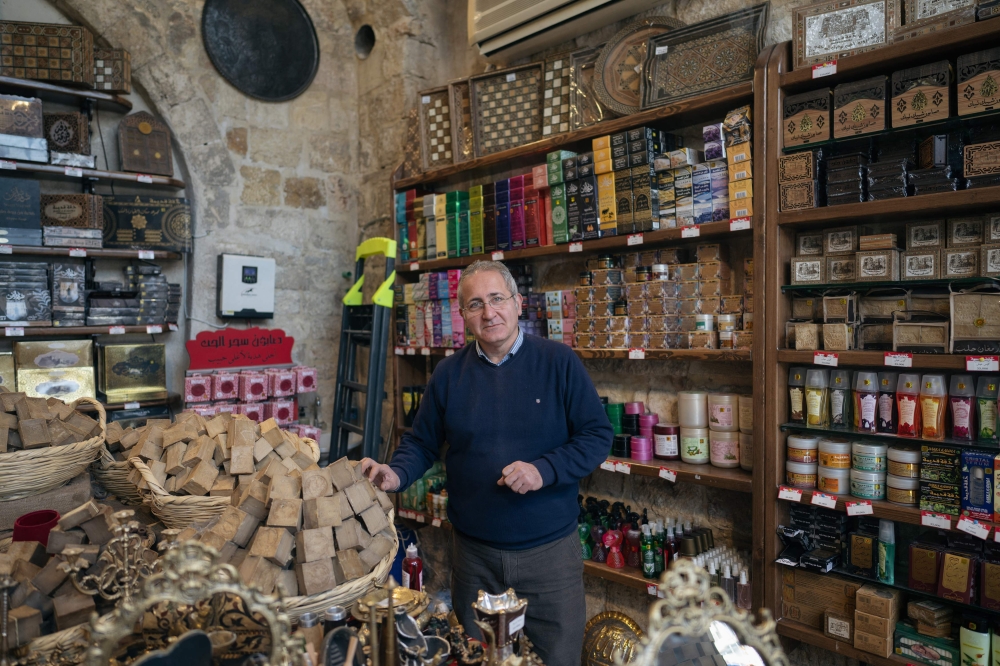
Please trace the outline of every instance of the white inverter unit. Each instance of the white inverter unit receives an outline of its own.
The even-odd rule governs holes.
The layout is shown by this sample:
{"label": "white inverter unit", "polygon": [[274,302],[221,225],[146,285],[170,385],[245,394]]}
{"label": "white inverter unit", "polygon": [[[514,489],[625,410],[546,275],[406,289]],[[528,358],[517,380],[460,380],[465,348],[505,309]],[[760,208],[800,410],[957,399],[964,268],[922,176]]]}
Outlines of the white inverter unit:
{"label": "white inverter unit", "polygon": [[225,254],[219,254],[218,258],[217,287],[217,317],[224,318],[267,319],[274,317],[276,263],[274,259],[265,257]]}
{"label": "white inverter unit", "polygon": [[664,0],[468,0],[468,32],[470,45],[477,45],[483,55],[508,61],[532,54],[662,4]]}

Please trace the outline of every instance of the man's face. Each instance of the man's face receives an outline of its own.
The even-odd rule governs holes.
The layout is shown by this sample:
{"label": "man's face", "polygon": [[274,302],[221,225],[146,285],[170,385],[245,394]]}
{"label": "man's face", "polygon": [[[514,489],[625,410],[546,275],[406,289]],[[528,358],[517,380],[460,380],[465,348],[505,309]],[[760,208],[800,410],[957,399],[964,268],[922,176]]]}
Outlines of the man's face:
{"label": "man's face", "polygon": [[[477,339],[486,343],[499,344],[517,334],[518,326],[517,321],[521,311],[521,296],[517,294],[512,298],[501,274],[495,271],[484,271],[473,275],[462,283],[462,304],[465,309],[475,302],[480,302],[486,304],[477,312],[463,311],[465,320]],[[506,299],[496,309],[490,305],[490,301],[498,296]]]}

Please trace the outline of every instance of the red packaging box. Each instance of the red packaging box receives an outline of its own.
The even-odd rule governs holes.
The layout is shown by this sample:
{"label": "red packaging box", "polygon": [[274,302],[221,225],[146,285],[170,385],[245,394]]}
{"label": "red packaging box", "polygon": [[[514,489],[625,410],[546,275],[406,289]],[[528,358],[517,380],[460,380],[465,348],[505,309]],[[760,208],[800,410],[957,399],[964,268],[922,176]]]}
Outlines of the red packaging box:
{"label": "red packaging box", "polygon": [[237,405],[240,411],[236,413],[242,414],[259,423],[265,420],[264,413],[264,403],[241,403]]}
{"label": "red packaging box", "polygon": [[539,190],[545,189],[549,189],[547,169],[547,163],[532,167],[532,182],[534,187]]}
{"label": "red packaging box", "polygon": [[252,372],[242,372],[239,377],[239,399],[245,402],[253,402],[266,400],[268,396],[267,393],[268,384],[267,377],[264,373]]}
{"label": "red packaging box", "polygon": [[239,411],[239,405],[235,403],[222,403],[215,405],[216,409],[216,415],[227,413],[236,414],[243,413]]}
{"label": "red packaging box", "polygon": [[300,437],[312,439],[318,443],[322,434],[322,430],[318,427],[307,425],[295,425],[291,427]]}
{"label": "red packaging box", "polygon": [[208,404],[202,405],[193,405],[185,411],[193,412],[203,417],[208,418],[216,416],[218,412],[218,407],[213,404]]}
{"label": "red packaging box", "polygon": [[275,369],[268,372],[270,381],[269,388],[269,394],[273,397],[288,397],[296,394],[297,380],[297,376],[294,370],[285,370]]}
{"label": "red packaging box", "polygon": [[239,374],[231,372],[218,372],[213,375],[213,381],[212,400],[235,400],[239,398]]}
{"label": "red packaging box", "polygon": [[212,386],[212,378],[208,375],[193,375],[185,378],[185,395],[184,400],[189,403],[196,402],[207,402],[211,400]]}
{"label": "red packaging box", "polygon": [[457,298],[458,285],[461,275],[461,269],[451,269],[447,271],[448,287],[448,299]]}
{"label": "red packaging box", "polygon": [[276,399],[266,403],[268,408],[265,412],[265,418],[274,418],[279,425],[289,425],[293,423],[297,420],[297,411],[294,400],[282,399]]}
{"label": "red packaging box", "polygon": [[318,372],[316,368],[305,366],[296,366],[293,370],[296,377],[296,393],[305,393],[314,392],[317,390]]}

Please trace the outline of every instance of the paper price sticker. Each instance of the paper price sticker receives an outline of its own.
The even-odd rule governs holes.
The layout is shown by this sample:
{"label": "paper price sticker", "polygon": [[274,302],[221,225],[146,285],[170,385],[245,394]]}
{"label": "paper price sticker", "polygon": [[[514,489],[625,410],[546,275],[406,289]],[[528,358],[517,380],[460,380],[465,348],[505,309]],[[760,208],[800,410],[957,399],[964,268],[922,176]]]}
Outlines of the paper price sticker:
{"label": "paper price sticker", "polygon": [[13,170],[17,170],[17,166],[16,162],[5,160],[0,160],[0,169]]}
{"label": "paper price sticker", "polygon": [[126,402],[123,406],[125,410],[139,409],[141,406],[139,402]]}
{"label": "paper price sticker", "polygon": [[628,352],[628,358],[631,360],[645,360],[645,350],[642,348],[630,348]]}
{"label": "paper price sticker", "polygon": [[666,54],[668,51],[669,45],[663,45],[655,47],[655,55],[658,56]]}
{"label": "paper price sticker", "polygon": [[403,509],[402,508],[399,512],[400,517],[406,519],[411,518],[412,515],[410,511]]}
{"label": "paper price sticker", "polygon": [[677,472],[671,469],[664,467],[660,467],[658,475],[659,477],[667,480],[675,484],[677,477]]}
{"label": "paper price sticker", "polygon": [[681,226],[681,238],[694,238],[700,236],[700,228],[695,225],[690,226]]}
{"label": "paper price sticker", "polygon": [[871,502],[867,500],[861,500],[857,501],[850,501],[845,503],[848,516],[873,515],[873,508]]}
{"label": "paper price sticker", "polygon": [[111,326],[109,329],[109,335],[123,335],[127,332],[124,326]]}
{"label": "paper price sticker", "polygon": [[409,265],[409,270],[412,271],[419,271],[419,263],[417,262],[411,262]]}
{"label": "paper price sticker", "polygon": [[419,523],[426,523],[426,518],[423,514],[417,513],[416,516],[416,521]]}
{"label": "paper price sticker", "polygon": [[405,350],[406,355],[416,355],[416,351],[415,348],[409,347]]}
{"label": "paper price sticker", "polygon": [[444,353],[445,358],[446,357],[451,356],[455,354],[455,350],[453,349],[446,349]]}
{"label": "paper price sticker", "polygon": [[966,356],[966,370],[972,372],[995,372],[1000,370],[1000,357],[996,356]]}
{"label": "paper price sticker", "polygon": [[159,334],[163,332],[162,325],[154,324],[156,325],[147,325],[146,330],[147,334]]}
{"label": "paper price sticker", "polygon": [[66,166],[64,169],[64,175],[71,177],[83,177],[83,172],[81,168],[77,167]]}
{"label": "paper price sticker", "polygon": [[640,63],[633,67],[633,70],[637,73],[641,73],[642,69],[642,64]]}
{"label": "paper price sticker", "polygon": [[832,75],[837,72],[837,60],[833,60],[823,63],[812,65],[812,78],[815,79]]}
{"label": "paper price sticker", "polygon": [[504,259],[504,255],[503,251],[496,251],[491,253],[491,259],[494,261],[503,261]]}
{"label": "paper price sticker", "polygon": [[744,230],[747,230],[751,228],[751,222],[750,218],[745,217],[741,217],[730,220],[730,231],[732,232]]}
{"label": "paper price sticker", "polygon": [[834,367],[838,366],[839,357],[837,353],[823,352],[814,352],[813,364]]}
{"label": "paper price sticker", "polygon": [[836,497],[822,493],[814,492],[811,498],[811,504],[826,508],[833,509],[836,507],[837,499]]}
{"label": "paper price sticker", "polygon": [[602,462],[600,466],[602,470],[614,472],[615,470],[615,465],[614,461],[607,460]]}
{"label": "paper price sticker", "polygon": [[569,244],[568,251],[572,253],[575,252],[583,252],[583,246],[582,242],[571,242]]}
{"label": "paper price sticker", "polygon": [[177,324],[173,323],[168,323],[168,330],[173,332],[177,332],[179,329]]}
{"label": "paper price sticker", "polygon": [[397,355],[404,355],[404,350],[402,347],[396,346],[398,347],[394,347],[394,354]]}
{"label": "paper price sticker", "polygon": [[779,499],[783,499],[789,501],[800,502],[802,497],[802,491],[798,489],[792,488],[785,486],[779,486],[779,491],[778,495]]}
{"label": "paper price sticker", "polygon": [[421,103],[424,104],[429,104],[431,101],[431,97],[428,95],[426,95],[421,97]]}
{"label": "paper price sticker", "polygon": [[982,524],[977,520],[971,519],[966,516],[961,516],[956,525],[956,529],[967,533],[983,540],[988,538],[990,531],[990,527]]}
{"label": "paper price sticker", "polygon": [[433,518],[435,519],[432,519],[432,526],[437,527],[441,527],[442,523],[441,519],[437,518]]}
{"label": "paper price sticker", "polygon": [[137,182],[147,184],[153,184],[153,177],[149,175],[141,174],[137,174]]}
{"label": "paper price sticker", "polygon": [[912,353],[894,352],[884,352],[884,367],[896,367],[907,368],[912,367],[912,362],[913,358]]}
{"label": "paper price sticker", "polygon": [[5,333],[6,337],[24,337],[24,329],[21,327],[5,327]]}
{"label": "paper price sticker", "polygon": [[8,244],[0,245],[0,254],[13,254],[13,246]]}
{"label": "paper price sticker", "polygon": [[522,630],[524,626],[525,622],[525,615],[523,614],[515,619],[511,620],[508,629],[511,635],[515,632]]}
{"label": "paper price sticker", "polygon": [[430,356],[431,354],[431,349],[428,347],[421,347],[420,352],[421,356]]}
{"label": "paper price sticker", "polygon": [[514,73],[508,73],[506,76],[506,82],[511,83],[509,82],[514,82],[516,79],[516,74]]}
{"label": "paper price sticker", "polygon": [[152,260],[156,257],[154,251],[150,250],[138,250],[138,258],[141,260]]}
{"label": "paper price sticker", "polygon": [[938,514],[928,511],[921,511],[921,525],[941,529],[951,529],[951,521],[950,516]]}
{"label": "paper price sticker", "polygon": [[640,245],[643,243],[643,233],[638,233],[636,234],[631,234],[627,236],[627,246],[631,246]]}
{"label": "paper price sticker", "polygon": [[657,596],[658,589],[656,584],[647,584],[646,587],[647,594],[651,596]]}
{"label": "paper price sticker", "polygon": [[72,257],[85,258],[87,255],[86,249],[80,248],[70,248],[68,252],[68,256]]}
{"label": "paper price sticker", "polygon": [[615,471],[621,473],[625,474],[630,475],[631,469],[631,464],[624,462],[615,462]]}

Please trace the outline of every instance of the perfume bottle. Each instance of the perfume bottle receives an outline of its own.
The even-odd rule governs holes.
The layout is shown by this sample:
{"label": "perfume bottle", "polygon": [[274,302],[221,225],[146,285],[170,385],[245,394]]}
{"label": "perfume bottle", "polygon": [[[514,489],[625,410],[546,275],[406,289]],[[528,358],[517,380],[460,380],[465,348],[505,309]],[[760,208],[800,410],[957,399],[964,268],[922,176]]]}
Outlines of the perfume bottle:
{"label": "perfume bottle", "polygon": [[622,534],[619,530],[615,529],[607,531],[603,536],[603,543],[608,549],[607,560],[607,564],[610,568],[617,569],[625,568],[625,559],[621,551],[620,546],[622,539]]}
{"label": "perfume bottle", "polygon": [[606,531],[603,525],[598,524],[591,527],[591,536],[594,544],[593,553],[591,559],[596,562],[603,563],[607,561],[607,549],[604,544],[603,537]]}
{"label": "perfume bottle", "polygon": [[736,604],[739,608],[750,611],[752,607],[752,589],[748,579],[747,571],[743,568],[739,573],[739,581],[736,586],[737,592]]}
{"label": "perfume bottle", "polygon": [[580,523],[578,526],[578,534],[581,545],[581,553],[583,561],[591,559],[593,552],[589,541],[590,531],[590,526],[586,523]]}
{"label": "perfume bottle", "polygon": [[657,576],[664,571],[665,564],[664,549],[664,534],[661,523],[657,521],[654,526],[653,531],[654,572]]}
{"label": "perfume bottle", "polygon": [[641,553],[641,531],[633,526],[630,526],[626,533],[626,541],[628,548],[626,555],[626,565],[632,568],[641,569],[642,564]]}
{"label": "perfume bottle", "polygon": [[723,575],[720,580],[720,585],[730,598],[730,600],[735,602],[736,592],[735,582],[731,573],[731,567],[729,564],[725,564],[723,570]]}
{"label": "perfume bottle", "polygon": [[642,573],[645,578],[650,579],[655,578],[655,557],[653,549],[652,538],[650,526],[647,524],[642,526],[641,548],[642,558]]}

